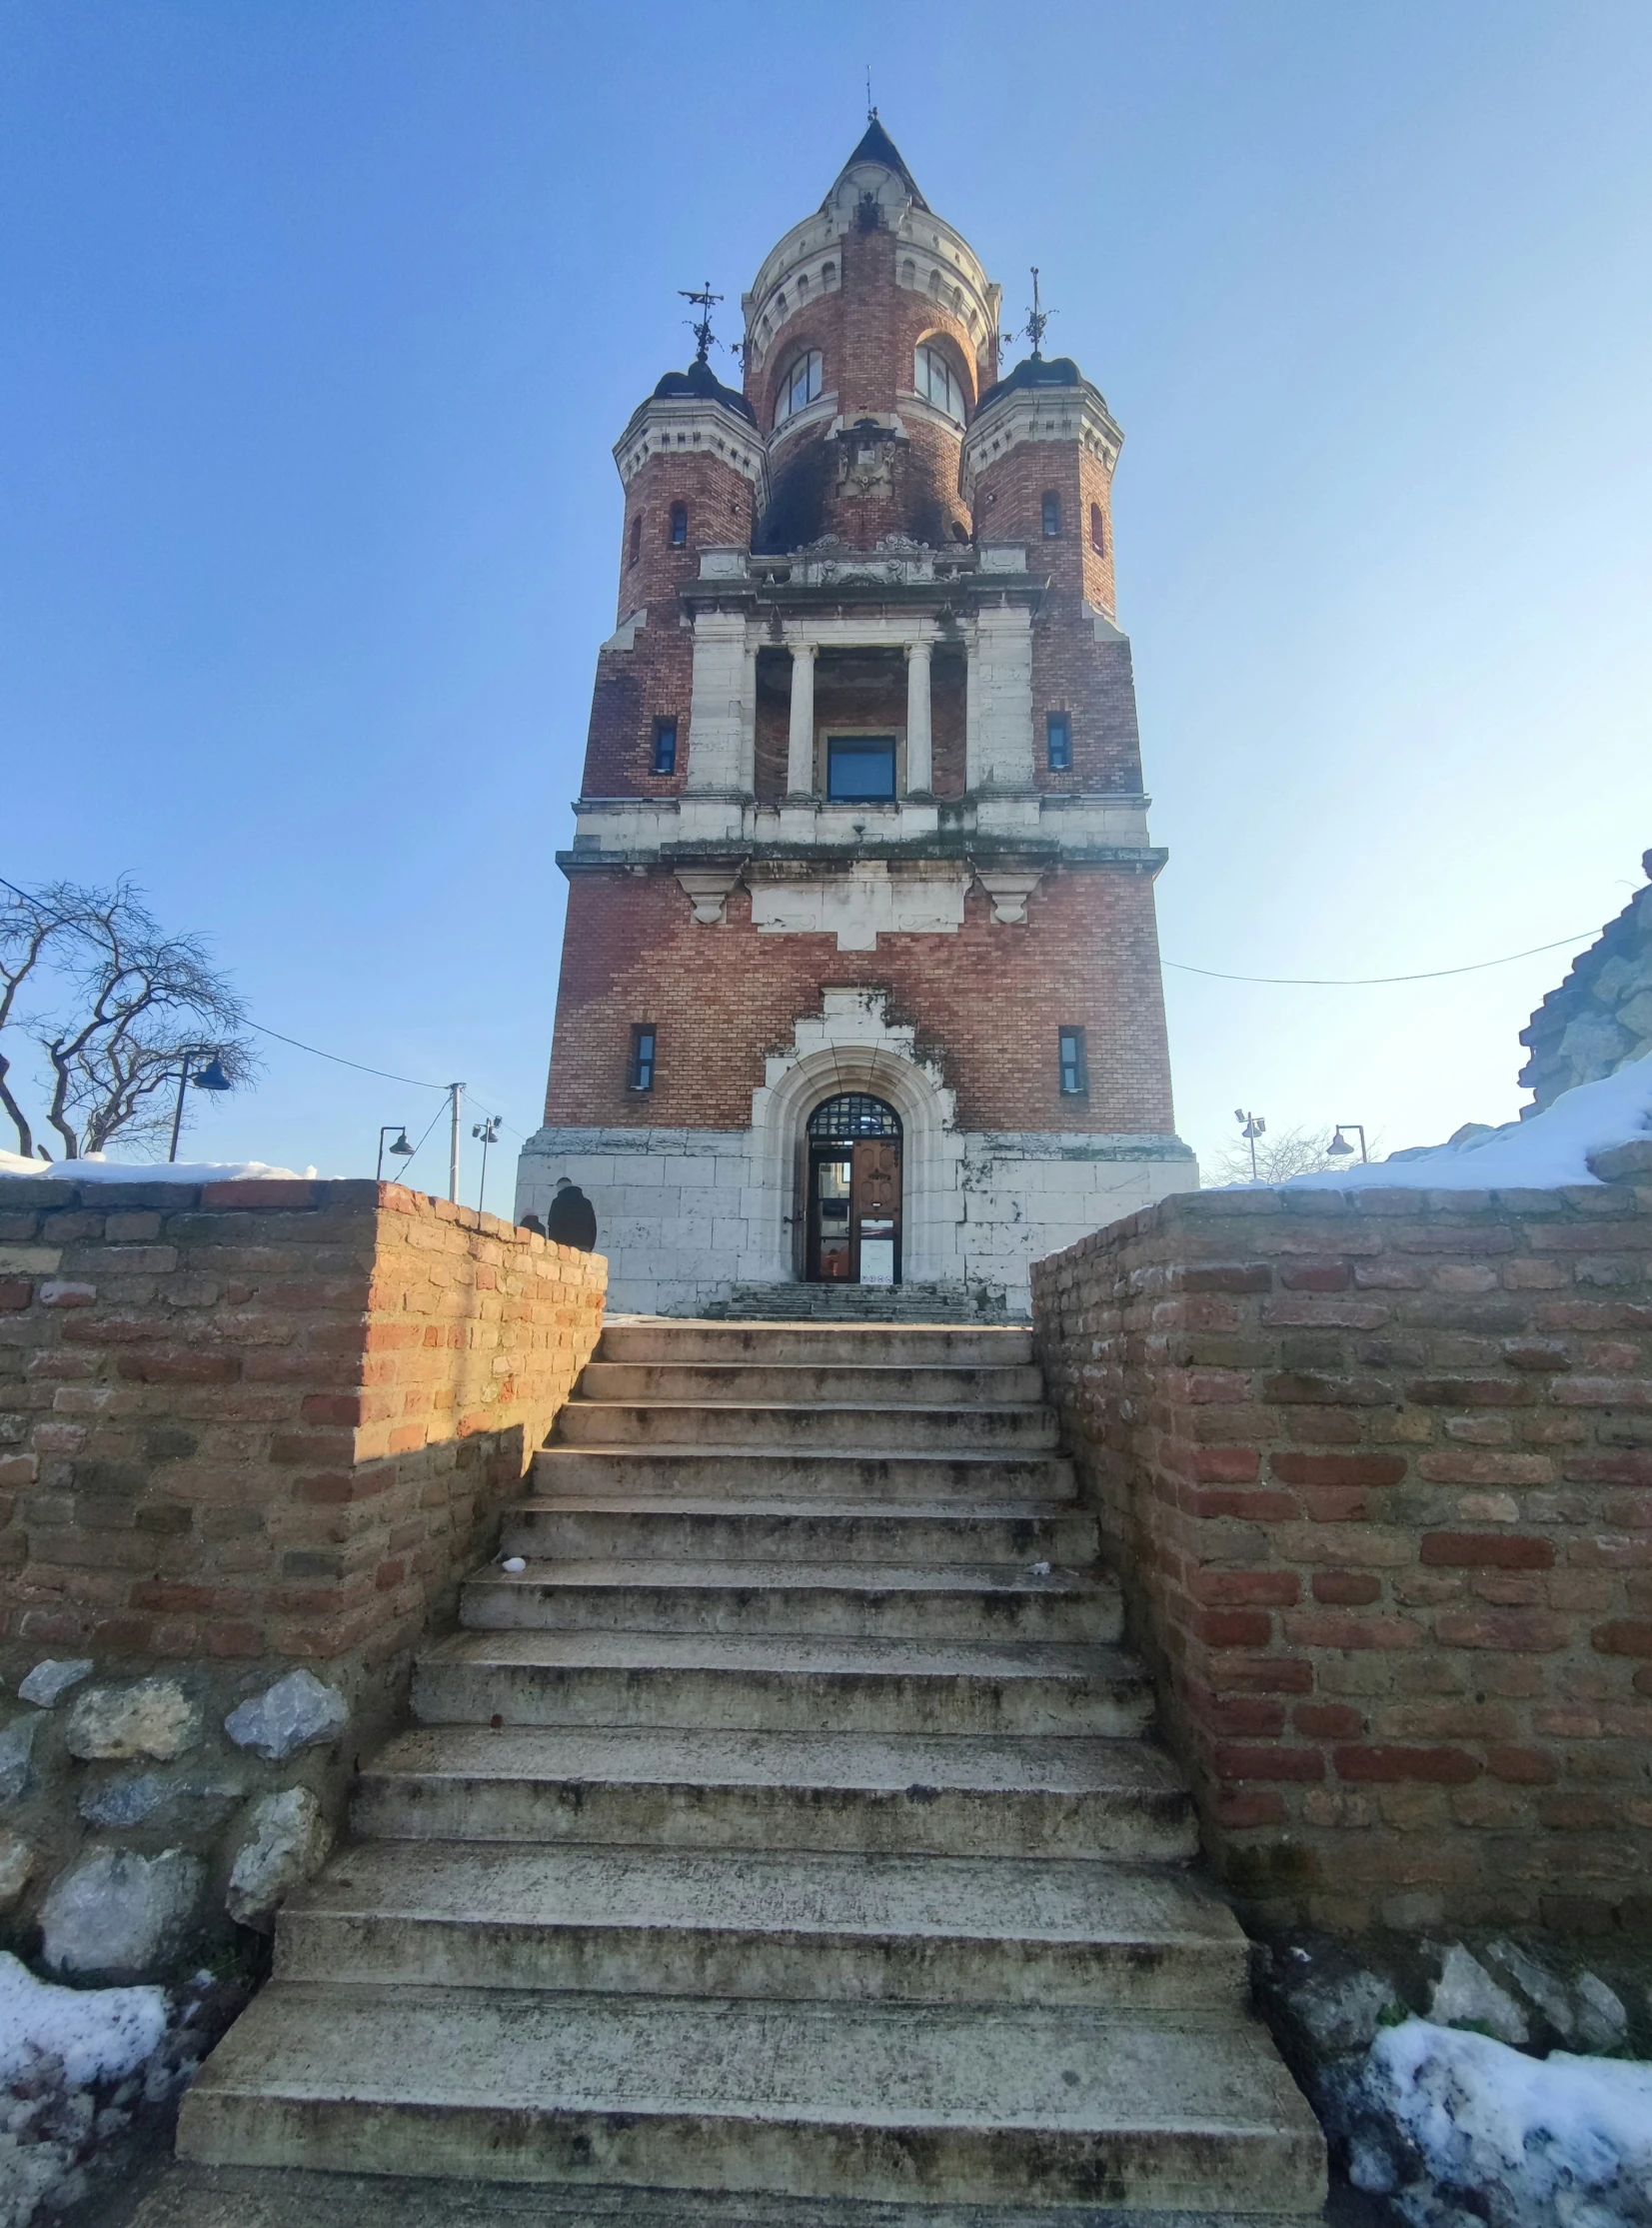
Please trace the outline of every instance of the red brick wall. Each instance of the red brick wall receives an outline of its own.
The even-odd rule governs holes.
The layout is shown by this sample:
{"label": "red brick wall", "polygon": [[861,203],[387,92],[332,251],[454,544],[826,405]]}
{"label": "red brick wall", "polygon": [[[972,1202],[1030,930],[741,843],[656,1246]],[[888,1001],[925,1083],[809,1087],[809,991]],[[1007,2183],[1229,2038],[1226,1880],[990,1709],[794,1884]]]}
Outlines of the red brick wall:
{"label": "red brick wall", "polygon": [[588,1357],[600,1328],[607,1264],[448,1202],[364,1181],[101,1186],[7,1178],[0,1182],[0,1642],[21,1661],[47,1651],[177,1659],[384,1657],[411,1644],[451,1594]]}
{"label": "red brick wall", "polygon": [[[578,873],[572,879],[546,1120],[552,1124],[746,1127],[767,1055],[791,1048],[797,1016],[819,1012],[825,985],[886,989],[891,1021],[915,1024],[920,1048],[939,1059],[964,1128],[1167,1132],[1173,1127],[1151,886],[1144,875],[1053,870],[1030,902],[1028,927],[995,926],[985,898],[971,894],[959,933],[884,936],[873,953],[838,953],[833,936],[756,934],[746,891],[732,893],[727,927],[698,927],[672,874]],[[1064,1023],[1086,1028],[1091,1088],[1087,1099],[1062,1098],[1057,1088],[1056,1031]],[[659,1029],[657,1088],[642,1097],[626,1089],[632,1027],[651,1022]]]}
{"label": "red brick wall", "polygon": [[[1027,543],[1031,571],[1049,574],[1073,610],[1082,599],[1111,616],[1116,609],[1110,498],[1111,475],[1076,439],[1068,441],[1020,441],[978,473],[975,495],[975,523],[981,539],[993,543]],[[1042,533],[1042,498],[1047,491],[1059,495],[1060,534],[1049,538]],[[1104,554],[1095,552],[1090,538],[1090,506],[1094,504],[1102,511]]]}
{"label": "red brick wall", "polygon": [[1600,1164],[1619,1181],[1552,1192],[1184,1193],[1034,1266],[1032,1303],[1041,1356],[1125,1586],[1134,1630],[1158,1676],[1169,1734],[1192,1775],[1211,1855],[1257,1918],[1345,1927],[1540,1922],[1583,1930],[1652,1923],[1652,1144]]}

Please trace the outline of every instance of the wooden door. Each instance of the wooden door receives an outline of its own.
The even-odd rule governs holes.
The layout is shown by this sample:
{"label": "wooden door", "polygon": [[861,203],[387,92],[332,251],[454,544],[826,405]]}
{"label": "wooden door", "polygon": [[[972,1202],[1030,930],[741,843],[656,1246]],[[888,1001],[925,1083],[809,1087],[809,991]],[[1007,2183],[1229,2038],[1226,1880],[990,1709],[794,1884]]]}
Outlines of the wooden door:
{"label": "wooden door", "polygon": [[863,1283],[891,1284],[899,1280],[900,1199],[900,1147],[898,1139],[886,1137],[856,1139],[852,1148],[851,1207],[857,1280]]}

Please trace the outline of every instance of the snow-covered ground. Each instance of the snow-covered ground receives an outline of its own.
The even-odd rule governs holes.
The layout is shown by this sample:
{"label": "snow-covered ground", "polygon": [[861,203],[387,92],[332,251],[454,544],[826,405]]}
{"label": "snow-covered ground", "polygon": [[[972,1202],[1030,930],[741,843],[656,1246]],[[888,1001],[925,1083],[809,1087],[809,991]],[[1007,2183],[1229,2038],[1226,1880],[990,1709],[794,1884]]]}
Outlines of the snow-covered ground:
{"label": "snow-covered ground", "polygon": [[1349,2175],[1357,2187],[1389,2197],[1417,2228],[1639,2228],[1652,2221],[1652,2064],[1555,2052],[1539,2060],[1488,2036],[1409,2018],[1376,2034],[1349,2098],[1353,2125]]}
{"label": "snow-covered ground", "polygon": [[0,1173],[59,1179],[83,1184],[96,1182],[127,1183],[175,1182],[194,1185],[244,1179],[314,1179],[318,1171],[312,1166],[302,1171],[256,1161],[202,1162],[122,1162],[99,1155],[58,1161],[32,1160],[8,1151],[0,1151]]}
{"label": "snow-covered ground", "polygon": [[1627,1065],[1608,1078],[1569,1090],[1539,1114],[1435,1147],[1415,1148],[1369,1164],[1360,1162],[1290,1177],[1284,1187],[1347,1189],[1362,1187],[1446,1189],[1541,1188],[1599,1182],[1587,1164],[1590,1155],[1615,1146],[1652,1139],[1652,1056]]}

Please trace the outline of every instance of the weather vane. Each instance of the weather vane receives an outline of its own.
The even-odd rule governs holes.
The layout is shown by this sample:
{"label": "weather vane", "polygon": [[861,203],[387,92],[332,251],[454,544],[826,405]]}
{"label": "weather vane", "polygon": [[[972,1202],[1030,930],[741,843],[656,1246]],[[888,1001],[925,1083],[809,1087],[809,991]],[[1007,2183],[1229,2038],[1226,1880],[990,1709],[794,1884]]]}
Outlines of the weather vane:
{"label": "weather vane", "polygon": [[877,111],[872,98],[872,83],[869,62],[866,67],[866,113],[868,123],[877,120]]}
{"label": "weather vane", "polygon": [[688,321],[697,338],[697,363],[706,363],[715,337],[711,322],[711,310],[725,299],[723,295],[712,292],[709,279],[701,290],[679,290],[681,297],[688,300],[699,308],[702,314],[698,319]]}
{"label": "weather vane", "polygon": [[1052,313],[1042,310],[1039,286],[1039,268],[1035,266],[1031,268],[1032,290],[1032,301],[1025,326],[1003,336],[1006,345],[1012,345],[1014,341],[1024,335],[1031,343],[1031,353],[1034,360],[1040,359],[1042,338]]}

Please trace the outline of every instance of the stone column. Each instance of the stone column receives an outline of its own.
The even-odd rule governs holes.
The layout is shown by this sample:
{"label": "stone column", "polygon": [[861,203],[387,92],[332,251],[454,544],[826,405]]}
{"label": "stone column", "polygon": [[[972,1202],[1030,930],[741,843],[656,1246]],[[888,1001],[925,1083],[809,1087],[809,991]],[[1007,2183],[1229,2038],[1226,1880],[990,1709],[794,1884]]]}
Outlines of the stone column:
{"label": "stone column", "polygon": [[787,794],[798,798],[813,795],[816,789],[814,693],[816,644],[801,644],[792,646],[792,660]]}
{"label": "stone column", "polygon": [[932,789],[931,746],[931,644],[926,640],[907,644],[906,794],[926,798]]}
{"label": "stone column", "polygon": [[971,795],[979,788],[981,777],[979,735],[979,710],[980,666],[978,629],[971,624],[966,633],[965,724],[965,791]]}

